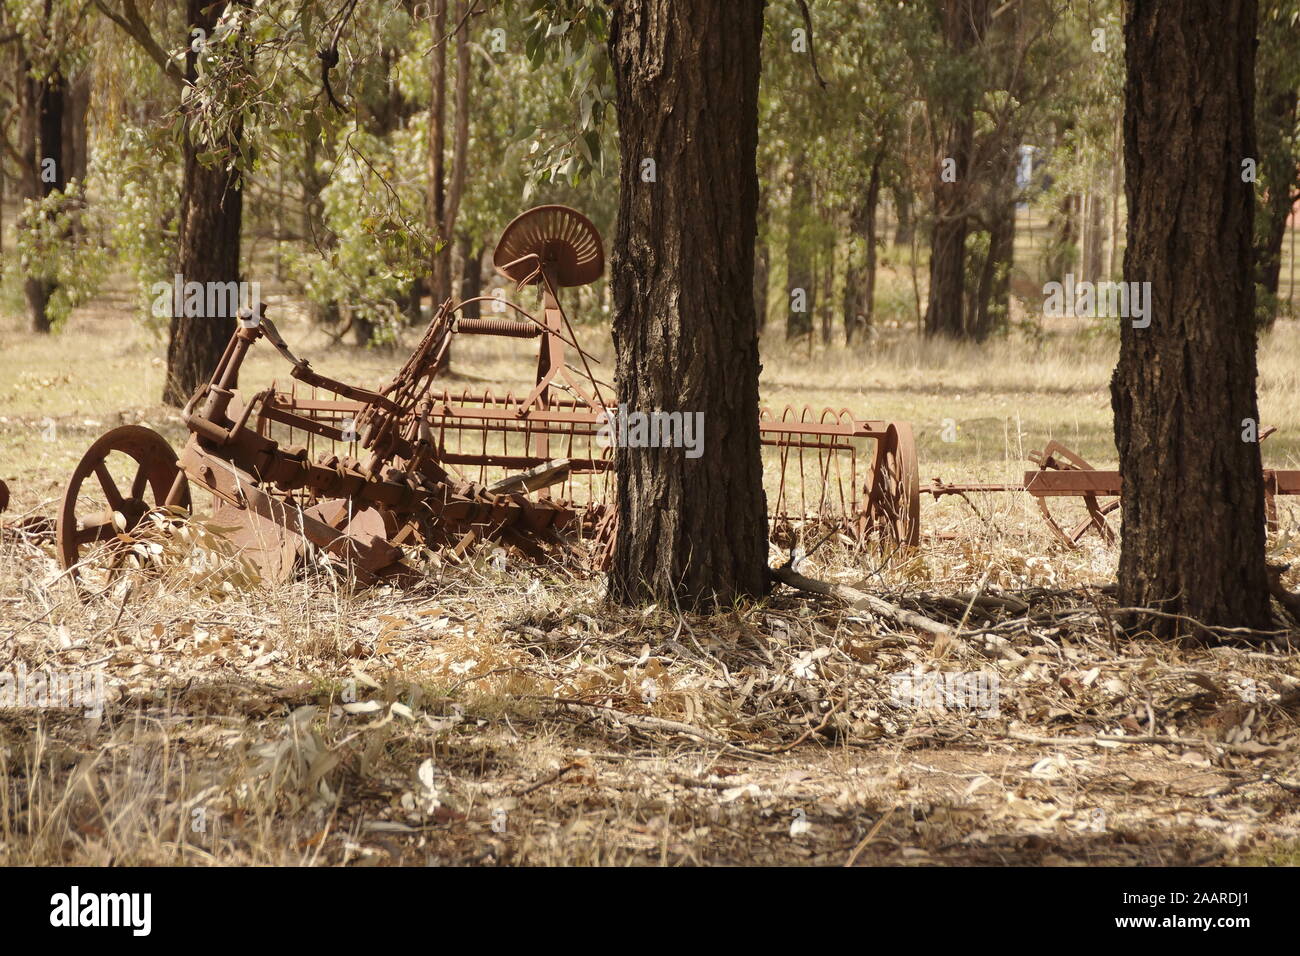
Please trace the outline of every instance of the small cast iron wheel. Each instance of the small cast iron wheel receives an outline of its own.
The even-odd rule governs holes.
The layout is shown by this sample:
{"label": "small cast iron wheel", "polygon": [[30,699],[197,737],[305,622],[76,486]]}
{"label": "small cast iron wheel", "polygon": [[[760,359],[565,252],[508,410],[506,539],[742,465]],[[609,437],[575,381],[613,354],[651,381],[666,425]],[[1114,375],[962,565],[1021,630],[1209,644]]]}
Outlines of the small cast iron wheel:
{"label": "small cast iron wheel", "polygon": [[[82,561],[101,551],[108,553],[110,569],[124,556],[126,549],[120,546],[119,532],[130,533],[152,512],[161,509],[179,476],[179,496],[175,504],[187,509],[191,506],[188,484],[178,466],[176,453],[162,436],[143,426],[129,425],[112,429],[94,442],[79,462],[70,479],[61,503],[56,528],[59,561],[64,569],[75,569]],[[114,522],[114,512],[121,516],[121,528]]]}

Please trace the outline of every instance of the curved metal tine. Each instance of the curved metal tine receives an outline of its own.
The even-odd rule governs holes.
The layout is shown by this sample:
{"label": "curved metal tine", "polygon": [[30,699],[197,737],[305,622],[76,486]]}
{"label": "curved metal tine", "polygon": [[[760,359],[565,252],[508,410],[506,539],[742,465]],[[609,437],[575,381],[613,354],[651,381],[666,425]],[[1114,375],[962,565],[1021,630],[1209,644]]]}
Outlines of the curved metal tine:
{"label": "curved metal tine", "polygon": [[1093,498],[1093,506],[1089,507],[1090,515],[1071,531],[1070,537],[1073,542],[1078,544],[1089,530],[1095,527],[1106,543],[1111,545],[1116,540],[1114,531],[1105,520],[1105,515],[1112,513],[1120,504],[1121,499],[1117,497],[1098,507],[1095,496],[1087,496]]}
{"label": "curved metal tine", "polygon": [[[480,456],[484,459],[479,466],[479,484],[486,484],[486,462],[488,437],[489,431],[485,423],[481,433],[482,439]],[[485,404],[495,403],[495,396],[492,390],[489,388],[484,390]]]}
{"label": "curved metal tine", "polygon": [[[804,458],[805,450],[804,446],[805,442],[801,438],[798,447],[800,486],[800,502],[805,524],[807,523],[809,516],[814,513],[809,510],[808,501],[806,468]],[[810,405],[803,405],[800,414],[799,424],[811,424],[812,409]]]}
{"label": "curved metal tine", "polygon": [[1052,532],[1061,543],[1071,550],[1079,550],[1079,545],[1066,534],[1056,521],[1046,504],[1046,498],[1035,495],[1034,499],[1044,519]]}
{"label": "curved metal tine", "polygon": [[[781,438],[778,438],[779,458],[779,484],[777,502],[777,508],[788,507],[786,500],[788,495],[787,482],[787,473],[789,462],[790,445],[783,442]],[[793,414],[792,406],[786,405],[782,411],[781,423],[788,421],[788,416]]]}

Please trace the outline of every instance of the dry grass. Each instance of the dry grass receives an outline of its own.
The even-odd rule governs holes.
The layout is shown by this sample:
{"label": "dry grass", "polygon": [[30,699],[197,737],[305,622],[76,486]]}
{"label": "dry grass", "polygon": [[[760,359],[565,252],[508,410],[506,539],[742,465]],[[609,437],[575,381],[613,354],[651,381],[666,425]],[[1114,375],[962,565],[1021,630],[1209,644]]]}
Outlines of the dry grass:
{"label": "dry grass", "polygon": [[[628,612],[604,604],[599,577],[478,553],[465,567],[431,563],[417,588],[354,591],[325,567],[282,587],[259,582],[202,527],[142,539],[138,565],[81,600],[46,546],[9,531],[0,542],[0,671],[102,673],[109,699],[100,718],[60,709],[0,711],[0,863],[373,865],[401,863],[628,864],[757,863],[1293,863],[1299,827],[1300,666],[1284,647],[1192,649],[1129,641],[1112,630],[1107,614],[1115,551],[1094,541],[1075,553],[1053,546],[1022,495],[924,506],[925,525],[957,536],[928,539],[916,555],[861,554],[832,545],[814,555],[812,574],[870,589],[961,628],[962,641],[938,642],[881,618],[779,592],[765,603],[705,618],[662,607]],[[979,349],[917,343],[894,331],[855,351],[783,356],[765,349],[764,400],[846,406],[865,416],[916,423],[924,477],[1016,478],[1027,450],[1057,436],[1099,464],[1113,463],[1107,383],[1114,345],[1065,329],[1037,344],[1015,338]],[[65,336],[37,340],[6,324],[0,382],[0,475],[10,483],[16,512],[50,513],[67,473],[96,435],[122,421],[145,421],[177,444],[182,430],[172,411],[154,403],[161,388],[161,345],[133,328],[117,308],[79,314]],[[1261,352],[1264,419],[1282,428],[1265,446],[1268,461],[1297,467],[1300,330],[1283,324]],[[999,710],[912,707],[897,691],[917,671],[996,675]],[[332,345],[286,310],[285,335],[325,373],[366,382],[386,377],[401,356]],[[483,339],[458,351],[455,366],[466,382],[524,383],[531,365],[519,343]],[[246,388],[285,371],[266,349],[247,367]],[[977,591],[1021,602],[996,607],[951,596]],[[959,442],[939,440],[945,418],[957,422]],[[1272,543],[1283,561],[1297,555],[1285,535]]]}

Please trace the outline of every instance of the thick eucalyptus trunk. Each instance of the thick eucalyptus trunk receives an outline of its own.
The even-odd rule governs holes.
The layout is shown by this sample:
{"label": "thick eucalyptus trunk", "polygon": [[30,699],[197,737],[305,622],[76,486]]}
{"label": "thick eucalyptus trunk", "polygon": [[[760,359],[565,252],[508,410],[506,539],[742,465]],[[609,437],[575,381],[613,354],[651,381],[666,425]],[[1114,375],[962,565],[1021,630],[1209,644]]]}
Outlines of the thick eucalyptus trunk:
{"label": "thick eucalyptus trunk", "polygon": [[[1260,447],[1250,428],[1258,421],[1252,237],[1253,188],[1241,180],[1242,158],[1255,156],[1254,80],[1256,0],[1224,0],[1211,6],[1175,0],[1135,0],[1127,9],[1125,27],[1127,77],[1124,133],[1129,219],[1123,278],[1130,283],[1149,283],[1149,327],[1122,322],[1120,358],[1111,385],[1123,491],[1122,543],[1118,574],[1120,604],[1189,616],[1206,624],[1264,629],[1272,624],[1265,561],[1264,503]],[[1136,619],[1159,636],[1188,630],[1176,620],[1140,616]]]}
{"label": "thick eucalyptus trunk", "polygon": [[[609,45],[616,83],[620,142],[620,205],[611,264],[619,399],[630,411],[698,413],[704,426],[696,458],[682,448],[617,448],[616,463],[619,530],[610,579],[610,595],[623,603],[657,601],[728,608],[735,599],[762,595],[767,585],[766,513],[758,426],[758,343],[753,284],[758,183],[755,169],[758,120],[757,106],[763,0],[627,0],[614,8]],[[647,158],[655,163],[653,182],[644,178]]]}

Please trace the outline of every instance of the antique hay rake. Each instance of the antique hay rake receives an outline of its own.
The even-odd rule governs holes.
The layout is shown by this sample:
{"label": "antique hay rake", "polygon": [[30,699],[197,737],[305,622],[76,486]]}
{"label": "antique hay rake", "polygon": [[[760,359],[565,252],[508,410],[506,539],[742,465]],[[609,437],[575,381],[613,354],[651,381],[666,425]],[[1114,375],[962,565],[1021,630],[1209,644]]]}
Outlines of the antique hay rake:
{"label": "antique hay rake", "polygon": [[[75,576],[88,565],[112,570],[135,543],[133,533],[147,521],[166,523],[190,508],[192,485],[214,496],[214,526],[228,525],[237,548],[273,579],[284,579],[299,565],[309,545],[349,567],[362,584],[411,572],[407,552],[427,548],[459,561],[476,542],[493,541],[538,561],[573,556],[578,538],[596,539],[595,564],[607,559],[616,528],[612,488],[613,451],[599,434],[617,405],[612,386],[597,379],[560,302],[560,290],[590,283],[603,274],[604,256],[599,234],[585,216],[553,204],[525,212],[505,227],[494,254],[494,266],[519,289],[537,285],[541,302],[536,314],[513,300],[491,297],[441,303],[411,356],[387,384],[377,391],[326,377],[292,352],[269,317],[244,312],[210,380],[195,393],[181,415],[191,435],[179,456],[158,433],[136,425],[112,429],[93,444],[75,469],[62,500],[55,532],[59,560]],[[838,528],[857,542],[878,539],[905,546],[919,542],[919,475],[911,429],[906,423],[860,420],[845,410],[786,409],[759,415],[774,540],[785,544],[819,527]],[[455,338],[466,334],[538,340],[536,376],[525,394],[449,389],[439,380]],[[235,387],[249,349],[264,338],[291,367],[288,391],[272,385],[245,398]],[[487,300],[512,314],[501,318],[464,318],[464,306]]]}
{"label": "antique hay rake", "polygon": [[[1116,541],[1116,534],[1106,518],[1121,507],[1121,478],[1118,471],[1096,469],[1082,457],[1058,441],[1050,440],[1041,452],[1031,452],[1029,458],[1038,468],[1026,471],[1021,483],[946,483],[934,478],[921,492],[937,498],[949,495],[959,496],[971,503],[967,496],[972,493],[1023,491],[1030,494],[1053,536],[1067,548],[1077,549],[1089,531],[1095,531],[1108,544]],[[1276,497],[1280,495],[1300,495],[1300,470],[1267,469],[1263,471],[1265,496],[1265,513],[1267,529],[1275,534],[1279,529]],[[1081,521],[1067,528],[1060,523],[1049,505],[1049,499],[1079,498],[1087,515]],[[1261,442],[1277,429],[1270,426],[1260,433]]]}

